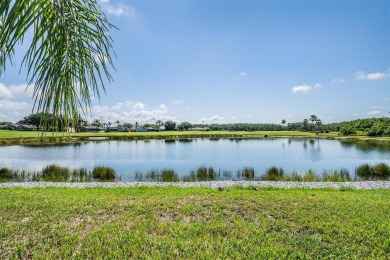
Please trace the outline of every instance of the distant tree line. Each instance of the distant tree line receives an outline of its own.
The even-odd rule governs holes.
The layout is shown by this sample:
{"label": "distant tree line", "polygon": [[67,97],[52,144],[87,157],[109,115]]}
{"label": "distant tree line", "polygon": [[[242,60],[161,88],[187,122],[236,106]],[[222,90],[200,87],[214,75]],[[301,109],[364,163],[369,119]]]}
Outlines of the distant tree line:
{"label": "distant tree line", "polygon": [[[159,120],[154,123],[142,125],[146,127],[158,128],[164,126],[166,131],[185,131],[198,128],[207,129],[213,131],[300,131],[321,133],[328,132],[339,132],[340,135],[346,135],[365,134],[368,136],[390,136],[390,117],[360,119],[335,123],[323,124],[321,119],[314,115],[309,116],[311,117],[305,119],[301,122],[294,122],[288,123],[284,118],[280,124],[255,123],[211,124],[192,124],[189,122],[183,122],[179,123],[172,121],[164,121]],[[64,125],[65,120],[60,118],[54,120],[52,114],[48,114],[38,113],[27,116],[20,120],[18,124],[27,124],[36,126],[38,130],[44,130],[48,131],[54,128],[61,131],[66,127],[70,127],[74,128],[76,132],[79,132],[82,126],[91,126],[104,127],[108,129],[114,124],[110,122],[103,123],[96,119],[91,123],[77,115],[76,123]],[[140,126],[137,121],[133,124],[124,122],[120,125],[130,128],[134,127],[137,128]],[[0,122],[0,124],[11,124],[11,122]],[[118,126],[121,122],[118,120],[114,122]]]}

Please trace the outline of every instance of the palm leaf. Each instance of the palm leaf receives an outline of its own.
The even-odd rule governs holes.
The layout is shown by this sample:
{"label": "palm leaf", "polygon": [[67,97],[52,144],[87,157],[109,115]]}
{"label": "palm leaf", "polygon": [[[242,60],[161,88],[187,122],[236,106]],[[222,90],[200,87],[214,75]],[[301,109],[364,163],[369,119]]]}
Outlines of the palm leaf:
{"label": "palm leaf", "polygon": [[23,42],[24,36],[29,30],[33,30],[33,38],[25,55],[21,65],[27,68],[27,78],[29,86],[34,86],[34,111],[53,114],[53,127],[63,124],[74,123],[80,110],[84,115],[91,112],[91,92],[100,99],[100,90],[105,91],[105,82],[113,81],[108,69],[114,68],[111,56],[112,50],[112,40],[109,34],[109,30],[114,27],[107,19],[95,0],[0,0],[0,75],[4,73],[7,61],[13,62],[13,56],[15,45]]}

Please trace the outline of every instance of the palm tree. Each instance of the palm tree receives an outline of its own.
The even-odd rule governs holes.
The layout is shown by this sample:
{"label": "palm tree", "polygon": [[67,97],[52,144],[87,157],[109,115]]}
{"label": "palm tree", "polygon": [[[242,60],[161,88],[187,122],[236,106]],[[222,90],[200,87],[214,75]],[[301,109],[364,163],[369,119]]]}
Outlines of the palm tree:
{"label": "palm tree", "polygon": [[286,124],[286,120],[284,119],[282,119],[281,124],[284,126]]}
{"label": "palm tree", "polygon": [[[109,30],[114,27],[106,18],[96,0],[74,0],[70,1],[58,0],[29,0],[0,0],[0,77],[5,71],[7,62],[13,63],[16,43],[22,43],[26,33],[33,31],[33,38],[21,64],[28,68],[28,86],[34,85],[34,93],[33,97],[35,101],[33,110],[47,114],[52,113],[55,121],[63,117],[66,122],[72,122],[77,120],[77,114],[81,111],[84,115],[91,110],[91,98],[90,89],[100,99],[100,89],[105,90],[104,83],[107,78],[110,83],[112,78],[108,69],[113,66],[111,55],[112,51],[112,40],[109,34]],[[48,120],[47,116],[44,121]]]}
{"label": "palm tree", "polygon": [[317,119],[317,116],[315,115],[311,115],[309,119],[313,125],[316,121]]}

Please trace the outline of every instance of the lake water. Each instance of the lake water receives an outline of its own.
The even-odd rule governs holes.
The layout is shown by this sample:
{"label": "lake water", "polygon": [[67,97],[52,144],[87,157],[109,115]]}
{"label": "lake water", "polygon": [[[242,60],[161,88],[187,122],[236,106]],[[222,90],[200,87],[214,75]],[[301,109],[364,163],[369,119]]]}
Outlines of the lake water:
{"label": "lake water", "polygon": [[9,167],[15,169],[38,170],[49,164],[56,164],[73,168],[84,167],[88,169],[101,165],[112,167],[123,180],[134,180],[135,172],[141,172],[145,173],[151,170],[159,170],[167,168],[174,168],[181,177],[200,166],[214,167],[216,170],[236,172],[244,167],[253,167],[257,173],[262,174],[268,168],[272,166],[282,167],[287,174],[294,171],[303,172],[311,169],[318,173],[328,170],[339,170],[345,167],[353,176],[355,167],[363,163],[376,163],[383,162],[390,163],[390,143],[374,143],[363,141],[356,142],[332,140],[296,139],[277,138],[273,139],[202,139],[168,140],[128,141],[105,141],[53,146],[8,146],[0,147],[0,167]]}

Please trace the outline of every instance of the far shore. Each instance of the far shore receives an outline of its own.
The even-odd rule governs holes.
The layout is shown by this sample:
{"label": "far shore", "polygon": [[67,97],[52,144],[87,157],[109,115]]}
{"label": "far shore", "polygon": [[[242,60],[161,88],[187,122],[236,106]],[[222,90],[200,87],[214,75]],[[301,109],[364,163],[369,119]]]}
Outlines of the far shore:
{"label": "far shore", "polygon": [[370,137],[361,135],[345,136],[341,136],[338,132],[320,133],[293,131],[255,131],[253,132],[239,131],[232,132],[228,131],[173,131],[151,132],[97,132],[75,133],[57,133],[49,132],[27,131],[20,131],[0,130],[0,146],[15,145],[29,145],[40,144],[75,143],[89,141],[133,140],[151,140],[155,139],[170,140],[183,139],[206,138],[283,138],[338,139],[350,139],[369,140],[390,142],[390,137]]}

